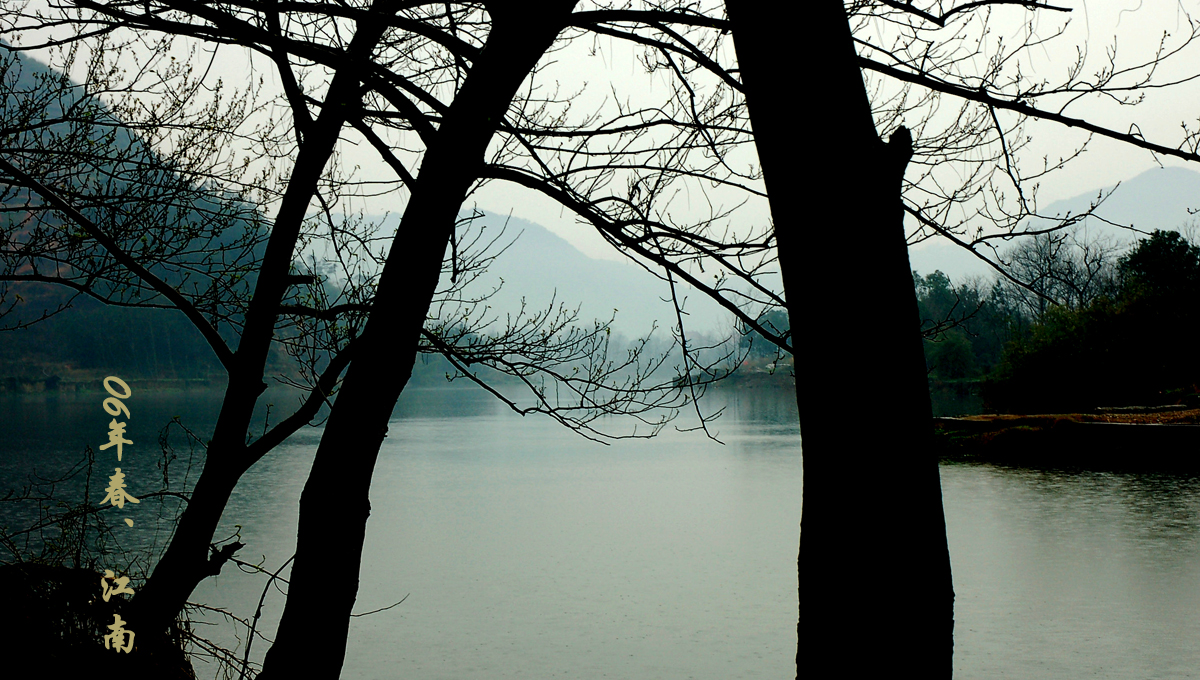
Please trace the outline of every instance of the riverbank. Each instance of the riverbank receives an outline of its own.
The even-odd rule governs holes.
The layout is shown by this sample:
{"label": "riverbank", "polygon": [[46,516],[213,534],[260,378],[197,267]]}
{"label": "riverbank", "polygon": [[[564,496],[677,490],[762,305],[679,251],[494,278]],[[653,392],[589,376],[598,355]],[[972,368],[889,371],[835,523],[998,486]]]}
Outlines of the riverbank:
{"label": "riverbank", "polygon": [[[103,381],[104,377],[78,377],[66,379],[54,375],[43,378],[34,378],[19,376],[0,377],[0,393],[23,394],[46,393],[84,393],[104,391]],[[224,378],[158,378],[142,379],[121,377],[133,391],[151,391],[205,389],[224,385]]]}
{"label": "riverbank", "polygon": [[1026,466],[1059,466],[1113,469],[1200,470],[1200,409],[1187,405],[1167,405],[1155,407],[1133,407],[1102,409],[1088,413],[1022,415],[984,415],[934,419],[936,451],[943,460],[979,461]]}
{"label": "riverbank", "polygon": [[740,390],[752,388],[765,388],[795,390],[795,378],[789,366],[785,370],[767,371],[737,371],[716,381],[713,385],[717,390]]}

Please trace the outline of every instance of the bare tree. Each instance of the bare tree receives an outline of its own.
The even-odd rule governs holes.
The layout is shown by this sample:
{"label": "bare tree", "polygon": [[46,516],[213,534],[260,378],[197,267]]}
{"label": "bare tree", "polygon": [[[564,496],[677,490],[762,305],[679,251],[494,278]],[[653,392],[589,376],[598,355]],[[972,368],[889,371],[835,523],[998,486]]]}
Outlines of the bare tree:
{"label": "bare tree", "polygon": [[[804,15],[821,36],[836,36],[841,54],[832,59],[828,42],[796,45],[787,32],[800,23],[798,14],[760,14],[739,18],[733,6],[731,21],[687,6],[653,6],[643,11],[607,8],[576,12],[571,25],[645,46],[648,67],[675,72],[679,107],[660,117],[633,110],[593,128],[529,123],[499,132],[512,134],[525,154],[496,159],[481,176],[512,182],[552,197],[594,226],[617,247],[660,270],[667,282],[684,281],[714,297],[747,324],[745,289],[704,282],[693,267],[703,263],[741,279],[761,304],[783,305],[783,298],[760,280],[777,239],[785,290],[808,291],[821,286],[822,259],[846,246],[846,235],[833,229],[808,229],[800,239],[788,206],[773,205],[775,230],[750,234],[720,232],[726,211],[681,227],[664,208],[672,182],[694,176],[761,196],[755,172],[735,169],[727,151],[755,139],[771,199],[787,195],[771,177],[779,176],[784,187],[807,185],[795,172],[794,158],[814,153],[831,167],[810,190],[818,197],[843,195],[852,186],[861,228],[876,230],[855,241],[855,254],[868,274],[859,283],[862,299],[877,299],[885,333],[850,332],[844,360],[802,365],[821,339],[813,323],[841,317],[828,303],[791,295],[790,318],[809,320],[787,336],[756,328],[782,346],[801,348],[797,379],[806,447],[806,504],[800,568],[801,604],[798,672],[825,665],[811,649],[848,659],[857,642],[843,632],[861,627],[860,612],[872,612],[872,628],[883,638],[880,664],[901,663],[944,676],[950,672],[953,594],[935,461],[922,457],[931,422],[919,330],[907,259],[903,216],[975,251],[1012,234],[1027,217],[1037,216],[1031,182],[1065,163],[1049,164],[1027,175],[1018,161],[1020,123],[1029,116],[1075,126],[1149,150],[1195,160],[1195,149],[1164,146],[1027,103],[1094,95],[1120,97],[1144,87],[1166,52],[1135,68],[1102,72],[1094,81],[1081,76],[1083,61],[1060,87],[1029,83],[1011,73],[1011,50],[992,55],[981,72],[968,72],[961,34],[987,30],[987,10],[973,4],[930,11],[886,3],[878,5],[826,6]],[[877,432],[845,440],[853,428],[841,406],[854,400],[857,382],[839,371],[869,353],[888,368],[861,380],[883,380],[903,395],[882,420]],[[790,94],[775,84],[787,81],[795,64],[826,63],[831,102],[809,130],[794,135]],[[923,95],[913,107],[873,105],[863,85],[864,68]],[[601,153],[602,137],[654,129],[694,132],[694,139],[667,136],[673,144],[608,145],[620,152]],[[895,25],[901,37],[892,45],[876,45],[851,30],[872,19]],[[804,214],[805,222],[829,226],[846,222],[838,207],[820,201]],[[961,112],[940,131],[932,112],[943,98],[961,100]],[[873,466],[858,495],[847,497],[841,483],[860,470],[863,455]],[[938,175],[956,162],[975,168],[950,192]],[[740,68],[720,61],[721,34],[732,29]],[[695,85],[697,76],[710,77],[727,88],[706,98]],[[706,149],[711,164],[692,164],[678,150]],[[763,101],[753,116],[755,137],[748,137],[745,100]],[[973,221],[954,221],[954,213],[978,198]],[[917,181],[905,181],[912,159],[929,169]],[[875,541],[862,541],[854,527],[880,526]],[[1032,26],[1014,51],[1027,50],[1038,42]],[[880,557],[905,554],[903,562],[879,570]],[[949,39],[933,34],[957,22],[963,29]],[[1012,2],[1020,9],[1047,9],[1031,3]],[[1194,134],[1185,131],[1184,145],[1196,143]],[[908,455],[894,455],[896,441]],[[1004,185],[1016,195],[1005,200]]]}
{"label": "bare tree", "polygon": [[[229,358],[223,344],[238,333],[253,281],[253,261],[265,238],[263,220],[254,203],[254,187],[244,165],[228,150],[245,123],[254,95],[253,90],[230,94],[218,89],[201,110],[184,109],[204,84],[179,60],[167,60],[168,40],[154,47],[142,73],[123,79],[112,66],[131,52],[127,46],[105,39],[86,60],[84,82],[74,83],[64,74],[82,59],[76,49],[61,51],[54,60],[58,72],[8,54],[0,64],[0,118],[3,236],[0,258],[0,300],[15,286],[28,293],[32,285],[53,284],[71,292],[51,302],[52,309],[35,310],[13,298],[3,310],[6,328],[17,329],[61,312],[75,296],[86,295],[113,306],[179,309],[194,322],[222,361]],[[144,101],[145,92],[170,91],[175,95]],[[168,159],[159,151],[170,144],[179,150]]]}
{"label": "bare tree", "polygon": [[1077,227],[1065,230],[1038,234],[1023,239],[1003,253],[1002,262],[1019,285],[1008,278],[999,280],[1005,295],[1015,303],[1020,313],[1033,322],[1039,322],[1052,304],[1073,310],[1082,309],[1101,296],[1114,297],[1118,289],[1117,262],[1122,249],[1110,238],[1081,238]]}
{"label": "bare tree", "polygon": [[[953,592],[936,463],[929,454],[930,408],[903,225],[904,215],[970,249],[1011,233],[1020,218],[1033,214],[1029,181],[1060,163],[1023,176],[1012,142],[1022,119],[1037,118],[1077,127],[1159,153],[1198,161],[1195,134],[1186,130],[1181,148],[1161,145],[1070,116],[1065,109],[1081,97],[1135,97],[1168,52],[1134,68],[1102,70],[1093,80],[1083,75],[1083,57],[1060,86],[1028,80],[1013,55],[1038,42],[1032,22],[1018,46],[983,47],[992,5],[1008,4],[1037,13],[1060,10],[1036,2],[933,4],[928,8],[886,1],[881,3],[829,4],[770,15],[727,3],[773,213],[786,291],[812,290],[821,260],[844,246],[845,235],[830,229],[802,231],[779,201],[784,186],[804,184],[814,197],[845,195],[852,185],[859,229],[868,235],[855,241],[864,294],[873,293],[886,328],[869,335],[849,326],[849,341],[838,347],[851,361],[804,362],[815,353],[815,328],[798,328],[797,381],[805,455],[805,497],[799,560],[800,613],[797,675],[821,674],[853,658],[859,674],[882,675],[903,667],[930,677],[950,677],[952,670]],[[781,82],[798,64],[822,64],[823,105],[797,135]],[[850,437],[852,415],[841,408],[864,379],[883,382],[895,396],[870,430]],[[980,223],[949,221],[947,209],[1005,181],[1015,194],[1015,209],[998,209],[1003,191],[984,192],[985,205],[974,212]],[[925,102],[958,101],[961,107],[941,133],[931,127],[936,117],[913,120],[909,96]],[[821,300],[788,297],[793,319],[834,318]],[[872,104],[867,85],[890,79],[898,98],[891,117]],[[958,162],[977,167],[949,193],[929,176]],[[832,201],[814,201],[804,215],[807,223],[832,224],[842,221]],[[858,372],[831,374],[827,365],[849,365],[867,349],[880,360]],[[801,178],[795,157],[820,158],[823,172]],[[822,41],[795,41],[791,31],[800,19]],[[861,634],[872,637],[871,658],[861,658]],[[922,179],[911,181],[910,162],[926,165]],[[971,67],[975,55],[985,56],[981,70]]]}
{"label": "bare tree", "polygon": [[[1084,48],[1058,84],[1031,77],[1022,59],[1062,30],[1040,33],[1036,21],[1065,9],[1032,2],[932,3],[927,7],[884,1],[753,10],[726,2],[727,20],[714,8],[675,2],[577,12],[577,25],[642,46],[646,68],[672,74],[686,106],[675,110],[678,129],[701,130],[713,166],[680,162],[642,172],[631,163],[619,183],[572,184],[563,177],[587,174],[592,138],[566,127],[553,138],[578,140],[564,156],[564,143],[529,164],[496,168],[491,175],[549,194],[598,228],[615,246],[726,303],[784,306],[783,298],[760,278],[776,245],[793,330],[785,336],[756,329],[797,355],[797,387],[805,449],[805,506],[799,567],[800,604],[798,674],[827,672],[829,659],[854,659],[860,640],[844,631],[868,629],[879,645],[877,675],[900,664],[943,677],[951,673],[953,592],[935,460],[929,459],[930,407],[906,245],[936,235],[969,249],[1015,284],[1029,286],[997,258],[1000,242],[1068,229],[1090,215],[1103,195],[1081,214],[1057,216],[1037,212],[1038,181],[1081,157],[1084,145],[1057,161],[1024,159],[1036,152],[1024,127],[1032,119],[1080,129],[1157,154],[1196,161],[1200,136],[1185,123],[1178,147],[1148,139],[1134,128],[1124,132],[1072,114],[1083,100],[1133,105],[1148,89],[1181,85],[1193,77],[1165,78],[1158,74],[1196,40],[1197,24],[1141,62],[1121,66],[1112,50],[1093,74]],[[683,222],[669,218],[670,190],[646,196],[645,188],[693,173],[770,201],[775,228],[746,239],[717,229],[725,219]],[[875,300],[876,315],[848,320],[836,301],[806,294],[824,287],[828,258],[851,252],[861,277],[849,282],[851,298]],[[1105,288],[1106,245],[1091,243],[1065,284],[1073,300],[1087,299]],[[860,384],[884,383],[898,395],[871,432],[860,433],[845,405],[858,400]],[[797,74],[820,63],[819,105],[797,106]],[[704,284],[687,265],[701,262],[748,286],[757,301],[733,286]],[[1015,40],[992,38],[999,10],[1027,13]],[[754,140],[763,175],[738,163],[726,152]],[[821,330],[836,322],[843,339],[832,361]],[[710,80],[727,88],[706,98],[701,84]],[[1028,229],[1032,217],[1052,221],[1045,229]],[[732,32],[737,64],[722,42]],[[844,490],[848,478],[862,486],[852,495]],[[822,168],[816,178],[801,157]],[[864,355],[878,358],[868,367],[857,362]],[[807,39],[797,39],[796,26],[805,26]]]}
{"label": "bare tree", "polygon": [[[1184,148],[1172,148],[1071,117],[1066,107],[1083,95],[1124,97],[1144,86],[1167,52],[1135,69],[1111,69],[1089,80],[1078,66],[1060,86],[1033,82],[1015,72],[1012,55],[1038,44],[1034,31],[970,69],[981,47],[963,36],[987,35],[990,4],[1053,12],[1034,2],[971,3],[928,9],[883,1],[740,15],[741,4],[705,7],[674,3],[579,9],[566,2],[517,10],[501,4],[327,6],[307,7],[282,4],[80,3],[92,31],[124,27],[247,46],[272,60],[281,75],[297,148],[235,359],[245,371],[234,378],[205,472],[211,505],[179,528],[180,548],[159,563],[165,576],[146,602],[166,622],[194,584],[228,555],[205,559],[212,528],[236,478],[280,436],[275,431],[248,446],[240,443],[261,381],[261,365],[281,304],[295,319],[350,320],[345,348],[319,371],[309,410],[283,421],[290,427],[310,419],[348,361],[352,367],[329,424],[355,454],[341,468],[332,461],[340,446],[328,430],[304,496],[293,594],[266,672],[282,672],[318,647],[302,625],[327,577],[313,566],[334,526],[319,510],[319,483],[344,483],[353,520],[346,549],[360,555],[371,469],[393,405],[422,338],[436,346],[425,324],[459,209],[479,180],[501,180],[551,196],[662,278],[674,297],[681,281],[707,294],[764,337],[797,354],[797,387],[805,446],[805,509],[801,549],[798,672],[856,653],[858,641],[844,631],[865,629],[879,640],[880,672],[897,664],[949,675],[953,595],[935,462],[921,455],[929,433],[929,405],[903,223],[905,213],[921,226],[977,251],[1013,234],[1022,219],[1038,214],[1030,183],[1062,162],[1023,175],[1021,121],[1035,117],[1081,128],[1158,153],[1196,160],[1194,133],[1185,130]],[[410,196],[390,252],[414,253],[413,263],[388,256],[378,278],[367,277],[371,310],[356,299],[322,308],[287,296],[309,201],[337,193],[325,169],[340,134],[350,127],[378,151]],[[570,119],[568,98],[517,96],[552,44],[600,35],[641,45],[646,68],[673,76],[666,97],[656,105]],[[854,291],[882,310],[870,334],[848,319],[845,361],[813,362],[822,324],[847,322],[831,302],[803,296],[820,286],[824,260],[848,247],[845,214],[827,197],[854,197],[854,251],[864,273]],[[706,219],[680,219],[668,206],[689,181],[772,201],[773,228],[733,226],[732,209],[715,205]],[[872,433],[860,432],[843,409],[865,380],[883,381],[900,396]],[[793,93],[783,87],[804,64],[822,64],[827,99],[797,132]],[[793,331],[783,334],[761,327],[745,309],[784,307],[786,298],[765,281],[777,246]],[[336,573],[337,592],[322,607],[340,627],[354,604],[357,558]],[[784,197],[801,185],[815,199],[803,207],[804,232]],[[323,651],[317,667],[331,675],[340,664],[345,644]],[[689,390],[694,358],[679,314],[677,325]],[[828,166],[817,178],[799,176],[798,157],[818,158]],[[880,357],[867,376],[845,375],[865,355]],[[754,142],[763,174],[735,159]],[[944,100],[958,102],[960,114],[946,120],[935,115]],[[864,75],[889,86],[871,103]],[[446,346],[446,353],[466,367],[470,352]],[[799,24],[823,40],[795,40]],[[846,479],[860,480],[857,494],[843,492]],[[726,48],[731,30],[738,62]],[[494,366],[509,360],[492,352]]]}
{"label": "bare tree", "polygon": [[[70,19],[78,28],[106,33],[121,27],[251,45],[272,58],[282,76],[293,121],[294,161],[279,134],[260,134],[254,141],[291,162],[234,353],[213,341],[229,370],[230,382],[203,471],[169,548],[133,601],[129,622],[141,628],[148,643],[175,618],[195,585],[230,559],[242,544],[212,545],[213,530],[240,475],[293,431],[312,420],[334,393],[341,372],[351,366],[334,405],[301,506],[300,534],[287,609],[265,671],[286,673],[297,662],[333,677],[341,664],[369,505],[367,497],[372,468],[393,406],[422,347],[436,349],[473,378],[471,364],[484,364],[524,380],[538,400],[535,409],[588,432],[597,414],[617,412],[635,415],[675,403],[676,381],[649,387],[643,385],[660,362],[643,363],[639,346],[618,362],[606,357],[607,325],[570,331],[573,316],[552,311],[516,318],[503,332],[480,343],[460,331],[471,310],[428,318],[446,268],[450,269],[451,290],[442,299],[454,300],[459,275],[468,271],[457,258],[459,210],[472,183],[481,176],[483,154],[517,90],[564,27],[572,3],[545,3],[544,13],[492,9],[485,37],[474,38],[480,7],[466,6],[449,12],[378,2],[365,9],[319,12],[317,21],[285,23],[297,33],[282,33],[279,16],[256,6],[224,12],[188,6],[192,14],[160,15],[135,4],[85,5],[94,14]],[[386,258],[366,247],[358,260],[341,252],[348,241],[371,242],[333,219],[330,199],[347,185],[326,167],[340,134],[351,126],[381,152],[411,196]],[[307,397],[299,409],[256,438],[248,436],[253,405],[263,388],[263,366],[275,333],[293,329],[278,340],[308,360]],[[294,254],[323,220],[349,283],[342,299],[331,299],[318,267],[303,273]],[[10,163],[8,169],[120,261],[121,245],[104,241],[104,229],[72,205],[69,197]],[[411,172],[371,126],[397,125],[419,137],[425,148],[419,175]],[[329,77],[323,98],[301,87],[291,59],[314,59],[308,67]],[[323,545],[333,533],[343,536],[346,558],[332,582]],[[415,69],[426,51],[448,44],[453,57],[431,72]],[[328,486],[336,487],[348,511],[335,520],[323,508]],[[302,624],[315,616],[333,625],[333,637]],[[564,401],[544,388],[547,377],[575,396]],[[331,36],[345,20],[356,26],[349,41]],[[304,219],[311,200],[319,202],[325,220]],[[54,24],[35,12],[25,18],[37,25]],[[645,437],[663,424],[663,416],[655,416]],[[383,266],[375,272],[362,258]]]}

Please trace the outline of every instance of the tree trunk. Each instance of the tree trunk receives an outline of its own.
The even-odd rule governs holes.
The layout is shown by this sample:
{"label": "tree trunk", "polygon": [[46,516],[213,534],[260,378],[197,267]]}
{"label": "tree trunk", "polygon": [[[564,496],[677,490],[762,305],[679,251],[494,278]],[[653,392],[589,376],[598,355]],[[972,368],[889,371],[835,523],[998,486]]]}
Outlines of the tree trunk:
{"label": "tree trunk", "polygon": [[[799,600],[797,677],[888,677],[902,671],[926,678],[952,677],[953,592],[937,462],[931,448],[932,420],[918,314],[903,230],[900,184],[912,147],[905,130],[885,145],[877,135],[843,4],[832,0],[802,5],[781,2],[770,9],[730,0],[727,7],[773,217],[784,285],[794,337],[797,395],[803,446],[804,488],[798,571]],[[875,428],[865,432],[850,405],[873,401]],[[845,301],[873,300],[872,313],[854,316]],[[802,80],[804,69],[818,72]]]}
{"label": "tree trunk", "polygon": [[576,0],[554,0],[522,4],[517,16],[492,10],[492,29],[480,58],[476,61],[429,148],[382,273],[371,312],[325,430],[301,498],[296,554],[290,577],[288,597],[275,641],[268,653],[259,680],[299,677],[337,679],[344,659],[350,616],[356,597],[367,520],[370,512],[369,491],[373,468],[395,404],[413,369],[420,334],[440,276],[442,263],[462,202],[471,183],[480,175],[487,146],[518,88],[560,31]]}
{"label": "tree trunk", "polygon": [[[246,322],[229,376],[229,381],[212,439],[208,444],[204,468],[165,554],[133,600],[128,626],[148,645],[171,625],[200,581],[218,572],[231,553],[210,558],[209,547],[225,507],[240,476],[255,462],[247,456],[246,439],[257,398],[266,387],[263,376],[280,304],[288,285],[286,277],[290,269],[301,224],[349,112],[360,99],[358,73],[350,68],[339,71],[332,81],[319,117],[308,127],[268,243]],[[348,49],[349,55],[368,56],[386,29],[384,22],[367,22],[356,33]],[[372,10],[384,3],[375,0]]]}

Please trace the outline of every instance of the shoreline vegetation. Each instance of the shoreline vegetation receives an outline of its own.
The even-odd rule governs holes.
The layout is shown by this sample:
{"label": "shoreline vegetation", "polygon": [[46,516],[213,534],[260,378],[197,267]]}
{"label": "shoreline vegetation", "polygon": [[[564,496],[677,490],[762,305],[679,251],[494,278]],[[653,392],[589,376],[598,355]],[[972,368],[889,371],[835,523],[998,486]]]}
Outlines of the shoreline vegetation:
{"label": "shoreline vegetation", "polygon": [[[0,374],[0,394],[73,393],[103,392],[103,379],[109,375],[119,375],[136,391],[153,391],[222,388],[226,383],[226,375],[218,373],[203,375],[193,374],[181,376],[137,374],[127,375],[117,371],[99,371],[92,369],[78,369],[62,364],[48,364],[35,361],[26,361],[20,370],[9,370],[7,375]],[[766,358],[752,357],[730,375],[723,375],[711,385],[715,389],[794,388],[793,366],[791,357],[785,357],[776,361]],[[445,376],[453,371],[453,367],[436,357],[419,357],[410,382],[413,386],[426,387],[467,384],[470,380],[460,377],[448,382]],[[495,373],[485,375],[489,382],[519,384],[514,378]],[[283,366],[277,366],[280,372],[290,378],[299,378],[295,373],[286,371]],[[703,380],[702,376],[694,376],[698,380]]]}
{"label": "shoreline vegetation", "polygon": [[[23,376],[9,376],[0,378],[0,393],[19,394],[52,393],[87,393],[104,391],[103,382],[104,376],[93,378],[82,378],[78,377],[65,379],[57,375],[51,375],[44,378],[34,378]],[[216,376],[209,378],[149,378],[143,379],[131,378],[124,381],[133,389],[139,391],[153,391],[203,389],[222,386],[225,381],[223,376]]]}

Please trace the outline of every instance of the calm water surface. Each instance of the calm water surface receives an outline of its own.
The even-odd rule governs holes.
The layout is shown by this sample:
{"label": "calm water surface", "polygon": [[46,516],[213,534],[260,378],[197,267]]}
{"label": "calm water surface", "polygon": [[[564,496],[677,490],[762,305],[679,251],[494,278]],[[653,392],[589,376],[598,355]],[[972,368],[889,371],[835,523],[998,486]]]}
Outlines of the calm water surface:
{"label": "calm water surface", "polygon": [[[796,596],[795,560],[802,481],[794,400],[785,391],[716,396],[711,404],[729,403],[716,428],[723,446],[694,433],[665,432],[653,440],[596,445],[541,418],[514,416],[480,391],[427,389],[407,391],[393,420],[373,481],[372,505],[357,612],[369,612],[407,598],[399,607],[353,619],[344,678],[588,678],[683,679],[786,678],[794,676]],[[1188,477],[1010,469],[979,465],[946,465],[942,477],[957,598],[956,678],[1200,678],[1200,479]],[[298,500],[321,430],[311,428],[266,458],[243,479],[226,513],[221,531],[243,536],[242,558],[274,570],[292,554]],[[0,477],[9,487],[34,467],[47,471],[106,441],[107,421],[96,395],[7,397]],[[132,451],[145,455],[129,462],[129,485],[159,483],[157,428],[174,414],[206,437],[219,402],[208,393],[141,393],[130,402]],[[227,566],[222,575],[203,584],[193,599],[251,618],[267,580]],[[239,643],[236,628],[211,615],[203,632],[228,647]],[[284,597],[272,591],[266,598],[260,629],[273,636]],[[187,448],[178,437],[172,479],[186,471]],[[338,559],[338,536],[329,536],[329,559]],[[329,512],[338,510],[338,489],[329,488]],[[261,658],[266,645],[259,640],[251,657]]]}

